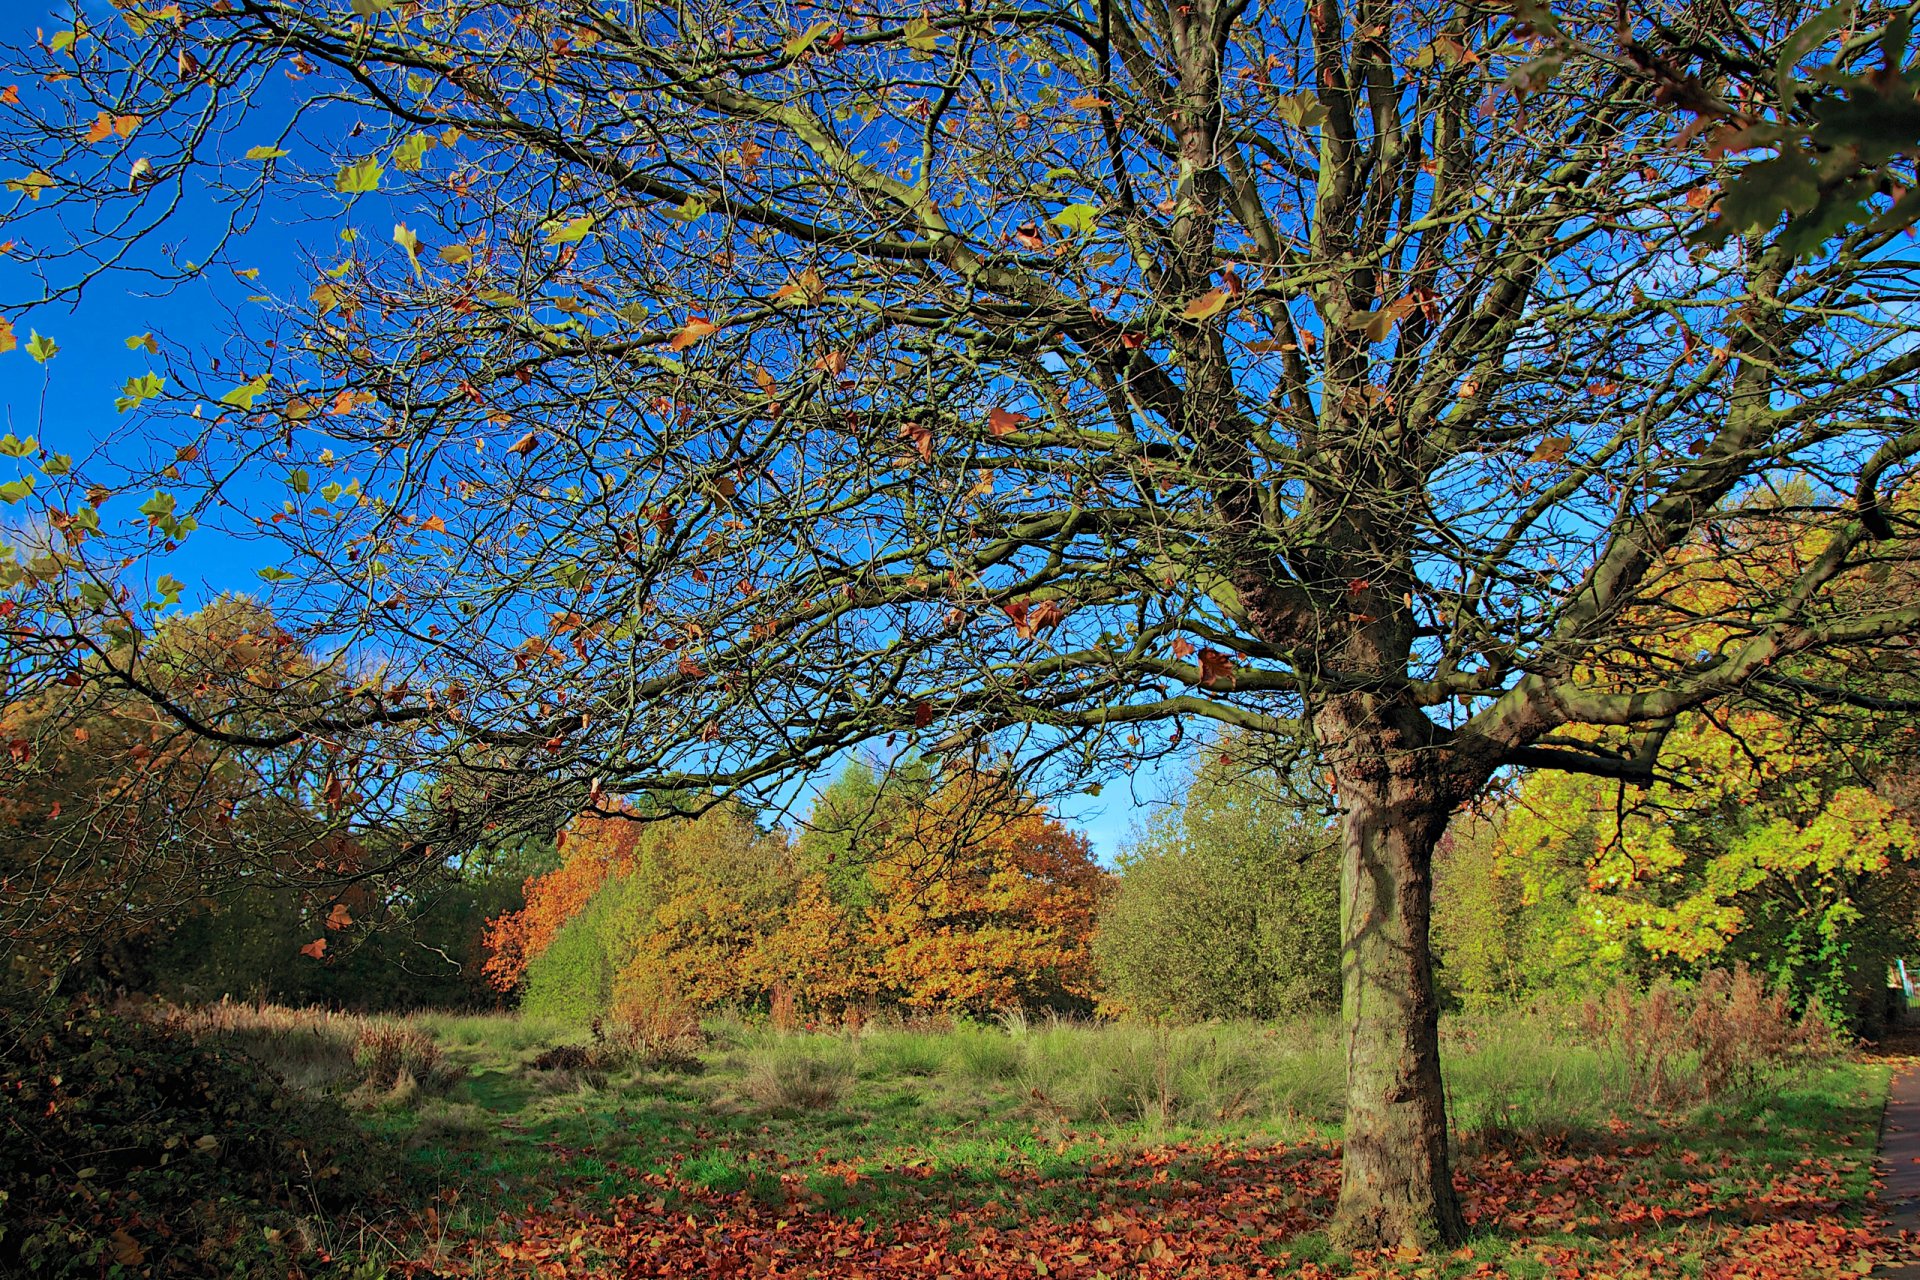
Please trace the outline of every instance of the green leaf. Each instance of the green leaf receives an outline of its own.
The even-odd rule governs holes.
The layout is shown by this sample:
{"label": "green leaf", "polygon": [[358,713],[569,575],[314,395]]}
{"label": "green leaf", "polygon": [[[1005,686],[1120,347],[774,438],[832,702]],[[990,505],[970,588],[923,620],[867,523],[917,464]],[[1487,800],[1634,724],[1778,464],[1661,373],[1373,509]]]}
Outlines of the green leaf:
{"label": "green leaf", "polygon": [[341,170],[336,178],[336,190],[349,194],[361,194],[377,190],[384,168],[376,158],[369,157]]}
{"label": "green leaf", "polygon": [[1839,0],[1833,4],[1810,17],[1794,30],[1781,45],[1775,68],[1776,78],[1782,97],[1790,102],[1795,92],[1795,67],[1849,21],[1855,8],[1852,0]]}
{"label": "green leaf", "polygon": [[31,495],[35,486],[34,477],[28,476],[21,479],[0,485],[0,501],[9,504],[16,503]]}
{"label": "green leaf", "polygon": [[385,12],[393,7],[395,0],[351,0],[352,11],[357,15],[363,17],[373,17]]}
{"label": "green leaf", "polygon": [[156,490],[152,496],[138,508],[140,513],[154,520],[164,519],[172,516],[175,510],[176,501],[172,494]]}
{"label": "green leaf", "polygon": [[1054,224],[1060,226],[1070,234],[1087,235],[1094,229],[1099,211],[1094,205],[1083,203],[1074,203],[1064,207],[1049,220]]}
{"label": "green leaf", "polygon": [[436,252],[437,256],[441,261],[450,265],[459,265],[470,261],[472,257],[471,247],[463,243],[456,243],[442,246]]}
{"label": "green leaf", "polygon": [[107,591],[97,583],[91,582],[83,582],[79,588],[79,593],[82,600],[88,605],[95,608],[103,608],[108,604],[110,597]]}
{"label": "green leaf", "polygon": [[9,433],[0,438],[0,455],[16,458],[27,458],[37,449],[37,441],[33,436],[22,440]]}
{"label": "green leaf", "polygon": [[220,402],[250,411],[257,400],[265,394],[271,379],[271,375],[263,374],[229,391],[220,398]]}
{"label": "green leaf", "polygon": [[666,216],[681,223],[691,224],[707,213],[708,207],[705,202],[694,196],[689,196],[683,204],[677,208],[664,211]]}
{"label": "green leaf", "polygon": [[45,363],[58,353],[60,348],[52,339],[30,331],[30,340],[23,349],[38,363]]}
{"label": "green leaf", "polygon": [[416,172],[423,168],[425,155],[438,143],[434,137],[425,133],[416,133],[407,138],[395,148],[391,157],[394,168],[404,172]]}
{"label": "green leaf", "polygon": [[296,575],[277,568],[264,568],[257,571],[257,576],[263,580],[272,583],[280,583],[293,581]]}
{"label": "green leaf", "polygon": [[165,604],[177,604],[185,585],[182,581],[168,574],[163,574],[155,581],[155,588],[160,594],[160,603]]}
{"label": "green leaf", "polygon": [[556,220],[543,224],[543,235],[548,245],[577,243],[584,239],[593,229],[596,219],[589,214],[562,223]]}
{"label": "green leaf", "polygon": [[[54,454],[43,463],[41,469],[44,474],[53,477],[63,476],[71,472],[72,460],[71,455],[59,454]],[[90,507],[82,507],[82,512],[92,514],[94,510]]]}
{"label": "green leaf", "polygon": [[298,494],[305,495],[310,491],[311,481],[309,473],[303,469],[295,469],[289,474],[287,481],[288,487]]}
{"label": "green leaf", "polygon": [[823,20],[811,25],[803,32],[789,39],[783,46],[785,53],[790,57],[798,57],[823,35],[830,31],[833,25],[831,21]]}
{"label": "green leaf", "polygon": [[937,29],[931,21],[924,17],[916,17],[906,23],[904,31],[904,40],[908,47],[923,53],[932,53],[938,50],[940,41]]}
{"label": "green leaf", "polygon": [[141,376],[128,379],[121,394],[114,402],[117,411],[124,413],[161,394],[164,386],[164,380],[153,373],[149,372]]}
{"label": "green leaf", "polygon": [[283,149],[267,145],[260,145],[249,148],[244,155],[245,159],[251,161],[265,161],[284,157],[291,153]]}

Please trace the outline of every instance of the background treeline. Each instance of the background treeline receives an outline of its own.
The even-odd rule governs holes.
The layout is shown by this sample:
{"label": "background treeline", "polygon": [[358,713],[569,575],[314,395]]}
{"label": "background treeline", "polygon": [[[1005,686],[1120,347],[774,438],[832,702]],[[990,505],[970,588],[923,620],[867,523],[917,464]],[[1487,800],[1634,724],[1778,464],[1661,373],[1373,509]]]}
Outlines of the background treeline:
{"label": "background treeline", "polygon": [[[320,786],[271,787],[174,732],[153,709],[104,701],[36,739],[32,771],[0,798],[0,869],[10,890],[8,953],[15,976],[65,966],[69,982],[190,1000],[252,997],[364,1010],[506,1005],[582,1020],[608,1016],[683,1021],[720,1008],[812,1021],[887,1013],[989,1016],[1002,1008],[1192,1020],[1277,1017],[1338,1007],[1338,860],[1325,798],[1258,764],[1231,737],[1205,752],[1179,803],[1151,820],[1110,869],[1013,779],[992,771],[851,765],[789,829],[727,801],[687,818],[633,809],[573,823],[555,839],[502,842],[420,878],[385,879],[377,826],[362,822],[352,837]],[[1906,717],[1825,707],[1816,732],[1787,688],[1679,719],[1667,734],[1660,782],[1648,790],[1566,773],[1519,774],[1478,809],[1457,815],[1436,856],[1439,981],[1448,1000],[1470,1008],[1680,978],[1742,961],[1856,1030],[1875,1026],[1889,963],[1915,944],[1920,788],[1913,780],[1920,729]],[[162,629],[154,662],[213,651],[253,686],[323,678],[254,605],[229,599]],[[6,707],[0,727],[17,742],[50,718],[44,699]]]}

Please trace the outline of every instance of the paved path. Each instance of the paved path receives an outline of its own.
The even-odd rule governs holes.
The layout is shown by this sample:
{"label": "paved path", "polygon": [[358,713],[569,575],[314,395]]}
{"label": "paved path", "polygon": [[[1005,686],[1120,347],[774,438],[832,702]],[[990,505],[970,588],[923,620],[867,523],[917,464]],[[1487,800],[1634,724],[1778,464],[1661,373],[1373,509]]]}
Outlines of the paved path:
{"label": "paved path", "polygon": [[[1878,1200],[1890,1231],[1920,1231],[1920,1060],[1908,1057],[1895,1065],[1888,1103],[1883,1119],[1880,1161],[1884,1179]],[[1920,1280],[1920,1262],[1906,1262],[1879,1274],[1906,1280]]]}

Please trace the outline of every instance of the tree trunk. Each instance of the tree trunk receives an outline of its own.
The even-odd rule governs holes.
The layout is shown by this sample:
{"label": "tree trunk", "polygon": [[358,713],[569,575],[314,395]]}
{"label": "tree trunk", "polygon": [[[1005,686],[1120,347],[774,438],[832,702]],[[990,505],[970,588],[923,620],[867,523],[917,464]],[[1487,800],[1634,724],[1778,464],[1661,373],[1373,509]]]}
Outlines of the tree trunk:
{"label": "tree trunk", "polygon": [[1414,1246],[1422,1249],[1463,1239],[1466,1229],[1451,1177],[1429,936],[1432,890],[1432,852],[1450,817],[1452,795],[1437,752],[1405,731],[1415,727],[1388,709],[1356,699],[1338,699],[1316,717],[1316,729],[1332,760],[1342,814],[1342,932],[1343,1024],[1348,1072],[1341,1194],[1331,1232],[1347,1248]]}

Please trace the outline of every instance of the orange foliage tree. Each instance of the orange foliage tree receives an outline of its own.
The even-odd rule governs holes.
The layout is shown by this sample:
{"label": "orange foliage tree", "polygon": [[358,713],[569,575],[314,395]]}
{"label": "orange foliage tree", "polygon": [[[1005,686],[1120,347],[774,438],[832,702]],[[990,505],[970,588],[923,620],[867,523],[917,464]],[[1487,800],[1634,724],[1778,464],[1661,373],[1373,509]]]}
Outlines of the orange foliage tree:
{"label": "orange foliage tree", "polygon": [[724,808],[697,819],[583,818],[570,830],[564,865],[527,883],[527,907],[489,923],[486,973],[503,991],[520,985],[532,964],[616,877],[641,882],[624,909],[645,916],[618,934],[629,953],[611,959],[618,973],[611,1000],[624,1013],[650,1017],[665,1006],[711,1007],[792,1003],[818,1014],[887,1007],[979,1013],[1003,1006],[1083,1007],[1094,998],[1090,940],[1096,906],[1107,882],[1085,839],[1046,814],[1036,799],[997,774],[962,770],[930,788],[914,786],[877,804],[875,829],[835,876],[797,856],[782,836],[762,834],[744,811]]}
{"label": "orange foliage tree", "polygon": [[526,880],[524,907],[488,921],[483,940],[488,955],[482,969],[491,983],[500,991],[515,991],[523,981],[528,964],[551,944],[560,931],[613,875],[629,873],[635,868],[642,823],[625,816],[600,817],[586,816],[577,820],[563,838],[564,859],[558,868]]}

